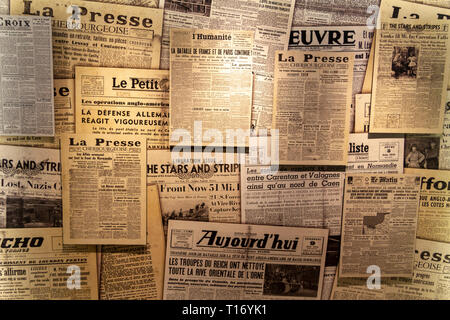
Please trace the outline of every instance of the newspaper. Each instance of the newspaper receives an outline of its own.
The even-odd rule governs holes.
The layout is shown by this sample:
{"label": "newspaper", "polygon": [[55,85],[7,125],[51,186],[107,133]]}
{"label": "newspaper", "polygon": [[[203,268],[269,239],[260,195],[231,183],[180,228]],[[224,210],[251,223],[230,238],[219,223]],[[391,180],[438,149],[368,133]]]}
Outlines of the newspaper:
{"label": "newspaper", "polygon": [[355,112],[354,133],[365,133],[369,132],[370,114],[370,106],[371,94],[355,94]]}
{"label": "newspaper", "polygon": [[348,173],[376,173],[389,174],[396,173],[400,174],[403,173],[403,162],[404,142],[404,138],[396,138],[384,137],[370,138],[367,133],[349,134],[349,142],[347,170]]}
{"label": "newspaper", "polygon": [[102,246],[102,257],[100,291],[100,299],[104,300],[121,299],[119,300],[129,299],[162,300],[162,294],[164,275],[165,240],[164,235],[161,217],[161,211],[159,200],[158,187],[154,186],[148,186],[147,193],[147,246]]}
{"label": "newspaper", "polygon": [[[373,68],[374,62],[374,53],[375,45],[372,45],[371,49],[365,77],[363,87],[361,93],[371,93],[372,87]],[[417,0],[406,0],[409,2],[423,3],[423,4],[435,6],[439,7],[450,8],[450,0],[425,0],[421,1]],[[379,8],[378,8],[373,12],[376,13],[374,16],[375,21],[378,14]],[[449,72],[448,86],[448,90],[450,90],[450,74]],[[375,36],[374,38],[372,43],[375,43]]]}
{"label": "newspaper", "polygon": [[214,158],[198,157],[203,154],[192,153],[189,157],[173,160],[170,150],[147,150],[147,184],[158,184],[164,228],[167,232],[168,219],[191,220],[237,223],[241,223],[240,192],[240,165],[238,161],[218,161]]}
{"label": "newspaper", "polygon": [[0,136],[54,136],[54,124],[52,84],[51,22],[48,17],[28,17],[0,15],[0,57],[1,61],[0,78]]}
{"label": "newspaper", "polygon": [[439,169],[439,161],[440,143],[441,137],[438,135],[419,135],[405,134],[404,168],[411,168]]}
{"label": "newspaper", "polygon": [[450,244],[420,239],[416,239],[415,245],[414,266],[414,273],[412,278],[386,278],[381,280],[380,288],[368,289],[366,279],[342,278],[334,285],[333,292],[333,300],[433,300],[437,299],[442,300],[448,300],[450,292],[450,282],[448,277],[450,260]]}
{"label": "newspaper", "polygon": [[395,0],[384,0],[381,4],[374,61],[375,61],[372,91],[370,126],[370,132],[424,133],[441,134],[443,129],[443,119],[444,111],[442,107],[445,104],[450,61],[450,45],[447,19],[450,15],[450,9],[441,8]]}
{"label": "newspaper", "polygon": [[0,228],[38,228],[61,227],[62,223],[61,180],[61,168],[59,150],[0,145]]}
{"label": "newspaper", "polygon": [[111,134],[128,136],[133,135],[139,135],[147,138],[147,148],[152,149],[168,148],[169,132],[169,72],[165,70],[154,70],[84,67],[76,67],[76,117],[77,121],[76,128],[77,133],[88,133]]}
{"label": "newspaper", "polygon": [[164,25],[161,58],[161,69],[169,69],[169,40],[170,30],[176,28],[239,30],[250,30],[255,32],[253,51],[253,63],[252,70],[254,74],[254,95],[252,115],[252,129],[266,129],[271,127],[273,96],[273,79],[275,50],[283,50],[288,41],[291,26],[295,0],[262,1],[232,0],[165,0]]}
{"label": "newspaper", "polygon": [[166,257],[164,288],[164,300],[213,300],[290,299],[320,299],[322,286],[328,230],[311,228],[297,228],[202,222],[170,221]]}
{"label": "newspaper", "polygon": [[52,16],[53,38],[53,56],[54,62],[53,69],[55,78],[75,78],[74,66],[94,66],[153,69],[159,68],[163,13],[162,9],[120,5],[77,0],[60,0],[56,2],[51,0],[11,0],[11,14],[25,14]]}
{"label": "newspaper", "polygon": [[347,174],[345,187],[342,229],[341,255],[339,266],[339,277],[367,277],[367,268],[374,265],[381,268],[383,277],[399,276],[404,277],[411,277],[413,265],[414,244],[416,233],[420,186],[420,176],[414,175]]}
{"label": "newspaper", "polygon": [[63,245],[62,228],[38,228],[36,229],[0,229],[0,236],[2,244],[0,250],[0,300],[98,300],[96,260],[95,246],[73,246]]}
{"label": "newspaper", "polygon": [[[231,31],[184,29],[171,29],[170,104],[171,116],[170,120],[171,144],[192,145],[198,146],[207,145],[213,137],[215,146],[248,146],[248,139],[236,139],[239,141],[223,141],[223,137],[228,136],[225,132],[238,130],[249,131],[250,127],[252,96],[252,63],[253,31]],[[182,130],[183,138],[180,143],[177,139],[179,130]],[[212,130],[219,135],[222,141],[218,141]],[[189,141],[184,137],[184,133],[189,134]]]}
{"label": "newspaper", "polygon": [[330,236],[340,235],[342,208],[342,198],[345,173],[337,171],[309,170],[298,168],[288,168],[274,172],[270,167],[249,165],[243,167],[241,178],[242,192],[241,190],[242,223],[304,227],[315,227],[326,228],[330,230]]}
{"label": "newspaper", "polygon": [[146,183],[145,179],[146,153],[146,143],[145,138],[136,136],[128,138],[123,136],[110,135],[78,134],[64,134],[61,139],[62,177],[63,191],[63,216],[64,244],[75,244],[146,245]]}
{"label": "newspaper", "polygon": [[419,208],[418,219],[417,238],[450,243],[450,171],[439,170],[405,169],[405,173],[421,176],[420,206]]}
{"label": "newspaper", "polygon": [[54,113],[55,133],[55,137],[13,136],[4,136],[0,137],[0,144],[5,145],[27,146],[31,147],[52,148],[59,148],[59,137],[61,134],[66,132],[71,133],[75,133],[74,106],[74,79],[54,79]]}
{"label": "newspaper", "polygon": [[354,52],[355,57],[354,60],[353,80],[352,97],[352,102],[350,106],[350,118],[349,133],[353,132],[355,117],[355,95],[361,92],[362,88],[374,32],[367,26],[318,26],[314,27],[292,27],[288,47],[289,50],[315,50],[335,52]]}
{"label": "newspaper", "polygon": [[277,225],[293,227],[312,227],[329,229],[328,248],[324,273],[324,287],[322,293],[322,300],[328,300],[330,295],[335,273],[337,268],[341,230],[342,205],[345,173],[337,171],[323,171],[332,168],[304,168],[300,167],[292,168],[280,168],[279,172],[274,172],[270,166],[244,165],[241,174],[241,199],[242,223],[251,224]]}
{"label": "newspaper", "polygon": [[0,0],[0,14],[5,14],[5,15],[9,14],[9,0]]}
{"label": "newspaper", "polygon": [[450,89],[447,93],[447,100],[445,106],[444,123],[444,127],[442,136],[440,141],[439,164],[439,169],[444,170],[450,170]]}
{"label": "newspaper", "polygon": [[293,21],[293,26],[322,25],[366,25],[366,23],[372,23],[376,16],[376,8],[381,0],[334,0],[331,6],[330,0],[316,0],[312,1],[308,0],[296,0]]}
{"label": "newspaper", "polygon": [[280,164],[321,165],[345,165],[347,160],[347,149],[351,101],[352,95],[352,81],[354,53],[340,52],[299,51],[293,50],[289,51],[277,51],[275,70],[275,79],[273,128],[279,130],[279,153]]}

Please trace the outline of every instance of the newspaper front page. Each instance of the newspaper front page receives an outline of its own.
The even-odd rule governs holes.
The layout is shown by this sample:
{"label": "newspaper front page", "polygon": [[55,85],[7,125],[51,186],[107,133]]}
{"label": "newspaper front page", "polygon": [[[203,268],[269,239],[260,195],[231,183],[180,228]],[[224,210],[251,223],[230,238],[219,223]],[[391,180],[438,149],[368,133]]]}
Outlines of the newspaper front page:
{"label": "newspaper front page", "polygon": [[64,134],[61,139],[62,176],[63,192],[63,216],[64,244],[146,245],[146,184],[145,177],[146,155],[146,138],[136,136],[128,138],[123,136],[105,134],[101,135],[87,134]]}
{"label": "newspaper front page", "polygon": [[367,133],[355,133],[349,135],[349,141],[347,171],[349,173],[381,173],[385,174],[396,173],[400,174],[403,173],[403,164],[404,138],[376,137],[370,138]]}
{"label": "newspaper front page", "polygon": [[404,277],[412,277],[413,260],[419,203],[420,177],[415,175],[348,174],[346,177],[342,229],[341,254],[339,266],[339,277],[366,277],[368,266],[376,265],[381,268],[383,277],[399,276]]}
{"label": "newspaper front page", "polygon": [[0,229],[1,246],[0,251],[0,299],[5,300],[98,300],[96,257],[95,246],[75,246],[63,245],[62,228],[37,228],[35,229]]}
{"label": "newspaper front page", "polygon": [[240,164],[236,161],[218,161],[214,158],[198,158],[202,154],[192,153],[189,157],[173,160],[170,150],[147,150],[147,183],[158,185],[161,204],[162,215],[165,231],[167,231],[168,219],[191,220],[237,223],[241,223],[240,190]]}
{"label": "newspaper front page", "polygon": [[450,243],[450,171],[440,170],[405,169],[405,173],[417,175],[421,177],[420,206],[418,216],[418,220],[417,237],[420,238],[430,240]]}
{"label": "newspaper front page", "polygon": [[168,148],[169,132],[169,72],[165,70],[154,70],[86,67],[76,67],[76,133],[85,133],[111,134],[127,136],[138,135],[147,138],[147,149],[163,149]]}
{"label": "newspaper front page", "polygon": [[350,110],[352,95],[352,81],[354,53],[338,52],[301,51],[292,50],[290,51],[277,51],[275,71],[275,79],[273,128],[279,130],[279,158],[280,164],[317,165],[345,165],[347,160],[347,147],[349,130]]}
{"label": "newspaper front page", "polygon": [[445,110],[444,119],[444,128],[440,143],[439,164],[439,169],[444,170],[450,170],[450,91],[447,91],[447,99],[444,110]]}
{"label": "newspaper front page", "polygon": [[75,91],[74,90],[74,79],[54,79],[54,113],[55,137],[27,136],[0,136],[0,144],[5,145],[27,146],[31,147],[52,148],[59,148],[59,137],[61,134],[66,132],[71,133],[75,133],[75,122],[74,113],[75,109],[74,98]]}
{"label": "newspaper front page", "polygon": [[58,150],[0,145],[0,228],[37,228],[62,227],[61,173],[60,155]]}
{"label": "newspaper front page", "polygon": [[53,43],[53,67],[54,77],[59,79],[74,78],[75,74],[74,66],[94,66],[153,69],[159,68],[162,31],[163,9],[151,8],[76,0],[60,0],[56,2],[51,0],[32,0],[28,1],[16,0],[11,0],[11,13],[23,15],[39,15],[52,17]]}
{"label": "newspaper front page", "polygon": [[164,274],[165,248],[165,240],[161,216],[161,210],[158,189],[154,184],[147,186],[147,242],[146,246],[102,246],[101,278],[100,283],[100,300],[122,300],[127,299],[138,300],[162,300]]}
{"label": "newspaper front page", "polygon": [[53,97],[51,37],[51,20],[46,17],[28,17],[0,15],[0,57],[1,61],[0,78],[0,136],[54,136],[54,129]]}
{"label": "newspaper front page", "polygon": [[375,62],[373,79],[370,124],[370,131],[381,133],[418,133],[441,134],[443,129],[444,104],[445,104],[450,61],[449,25],[447,20],[450,15],[450,9],[441,8],[395,0],[384,0],[381,4],[374,60]]}
{"label": "newspaper front page", "polygon": [[324,273],[324,285],[322,293],[322,300],[328,300],[331,290],[338,263],[341,229],[342,207],[345,173],[341,171],[323,171],[331,168],[312,168],[292,167],[286,168],[280,167],[279,171],[275,172],[268,166],[244,165],[241,173],[241,199],[242,223],[251,224],[276,225],[294,227],[307,227],[324,228],[329,229],[328,248]]}
{"label": "newspaper front page", "polygon": [[354,52],[353,86],[352,91],[352,102],[350,106],[350,118],[349,133],[353,132],[355,117],[355,95],[360,93],[362,89],[365,74],[374,32],[367,26],[318,26],[314,27],[292,27],[290,36],[288,50],[305,50],[337,52]]}
{"label": "newspaper front page", "polygon": [[414,273],[412,278],[382,278],[379,290],[378,288],[368,289],[366,279],[349,278],[341,279],[334,285],[332,299],[337,300],[443,300],[447,300],[450,293],[449,267],[450,261],[450,244],[420,239],[416,239],[415,245],[414,266]]}
{"label": "newspaper front page", "polygon": [[[210,144],[216,146],[248,146],[248,139],[237,139],[237,141],[224,141],[224,137],[228,137],[226,131],[233,130],[249,131],[250,125],[252,98],[252,64],[253,32],[249,31],[231,31],[184,29],[171,29],[170,105],[171,115],[170,119],[171,145],[180,144],[184,146],[194,145],[199,146]],[[177,139],[178,133],[177,129],[189,134],[189,142],[183,135],[180,143]]]}
{"label": "newspaper front page", "polygon": [[169,69],[169,40],[170,30],[176,28],[211,29],[234,30],[247,30],[255,32],[253,51],[253,61],[252,70],[254,74],[254,98],[252,112],[252,129],[267,129],[271,127],[273,98],[273,78],[275,50],[284,50],[289,37],[289,31],[291,27],[295,0],[262,1],[258,0],[236,0],[232,1],[226,0],[165,0],[164,25],[161,59],[161,69]]}
{"label": "newspaper front page", "polygon": [[355,94],[355,112],[354,133],[369,133],[370,113],[370,108],[371,94]]}
{"label": "newspaper front page", "polygon": [[[363,86],[362,93],[371,93],[372,91],[373,65],[374,67],[374,56],[375,44],[371,48],[370,55],[368,63],[365,77]],[[450,8],[450,0],[425,0],[421,1],[417,0],[406,0],[409,2],[423,3],[423,4],[435,6],[439,7]],[[370,25],[375,26],[376,19],[379,12],[379,7],[373,11],[372,20],[374,23]],[[449,75],[448,84],[448,88],[450,91],[450,72]],[[375,36],[372,42],[375,43]]]}
{"label": "newspaper front page", "polygon": [[313,228],[298,228],[202,222],[170,221],[166,257],[164,288],[164,300],[214,300],[287,299],[320,299],[323,279],[328,230]]}
{"label": "newspaper front page", "polygon": [[293,26],[339,25],[366,25],[366,23],[371,23],[375,24],[376,13],[376,9],[379,4],[380,0],[334,0],[331,4],[329,0],[296,0],[293,21]]}

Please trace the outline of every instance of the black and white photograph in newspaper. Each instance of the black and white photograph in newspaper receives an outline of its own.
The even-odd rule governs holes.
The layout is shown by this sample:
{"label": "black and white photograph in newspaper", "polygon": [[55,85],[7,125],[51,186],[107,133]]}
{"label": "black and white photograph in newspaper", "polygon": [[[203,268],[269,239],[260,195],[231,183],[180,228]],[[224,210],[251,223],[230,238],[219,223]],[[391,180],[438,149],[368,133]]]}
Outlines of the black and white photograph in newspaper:
{"label": "black and white photograph in newspaper", "polygon": [[0,226],[0,227],[13,228],[39,228],[62,227],[62,203],[61,199],[42,198],[32,197],[22,197],[6,196],[6,226]]}
{"label": "black and white photograph in newspaper", "polygon": [[397,79],[400,77],[406,77],[417,78],[417,73],[419,53],[418,49],[414,47],[394,47],[394,50],[392,58],[392,77]]}
{"label": "black and white photograph in newspaper", "polygon": [[291,265],[279,264],[266,264],[265,268],[264,283],[263,295],[280,296],[314,297],[317,295],[320,271],[320,267],[316,266]]}
{"label": "black and white photograph in newspaper", "polygon": [[426,135],[406,135],[405,140],[405,159],[404,168],[409,168],[439,169],[439,162],[440,140],[440,136]]}
{"label": "black and white photograph in newspaper", "polygon": [[195,14],[203,16],[210,17],[212,0],[165,0],[165,9],[167,10],[176,11],[180,12],[185,13]]}

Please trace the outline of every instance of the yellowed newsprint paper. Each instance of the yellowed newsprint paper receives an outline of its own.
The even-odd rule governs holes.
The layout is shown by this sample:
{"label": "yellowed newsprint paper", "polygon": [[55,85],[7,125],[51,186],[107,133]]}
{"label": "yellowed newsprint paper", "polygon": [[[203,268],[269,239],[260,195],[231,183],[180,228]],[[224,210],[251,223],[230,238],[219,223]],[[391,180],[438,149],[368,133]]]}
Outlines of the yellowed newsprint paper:
{"label": "yellowed newsprint paper", "polygon": [[345,175],[345,171],[323,171],[331,168],[313,168],[309,171],[303,167],[292,167],[286,168],[280,167],[276,173],[270,167],[257,165],[243,165],[241,172],[241,199],[242,223],[251,224],[276,225],[294,227],[308,227],[325,228],[329,230],[327,258],[325,264],[323,286],[321,300],[329,300],[339,258],[339,252],[341,236],[341,224],[343,195]]}
{"label": "yellowed newsprint paper", "polygon": [[0,0],[0,14],[9,14],[9,0]]}
{"label": "yellowed newsprint paper", "polygon": [[[313,27],[298,26],[292,27],[289,41],[288,50],[301,50],[305,51],[310,50],[316,51],[339,52],[352,52],[355,54],[353,74],[352,101],[350,107],[350,124],[348,129],[351,134],[354,130],[355,114],[355,95],[360,93],[362,88],[365,75],[374,32],[369,26],[334,26],[311,26]],[[332,8],[328,7],[327,11]]]}
{"label": "yellowed newsprint paper", "polygon": [[146,184],[145,177],[146,155],[146,139],[138,136],[128,137],[104,134],[100,135],[88,134],[64,134],[61,139],[62,176],[63,192],[63,216],[64,244],[146,245]]}
{"label": "yellowed newsprint paper", "polygon": [[450,9],[441,8],[395,0],[383,0],[381,4],[377,33],[371,107],[370,126],[370,132],[387,133],[413,133],[442,134],[444,111],[442,107],[446,101],[447,79],[450,68],[450,49],[448,17],[450,17]]}
{"label": "yellowed newsprint paper", "polygon": [[75,120],[74,113],[75,109],[74,100],[74,79],[54,79],[54,113],[55,133],[55,137],[44,137],[22,136],[10,136],[0,137],[0,144],[6,145],[27,146],[31,147],[54,148],[59,148],[59,136],[63,133],[67,132],[71,133],[75,133]]}
{"label": "yellowed newsprint paper", "polygon": [[450,170],[450,91],[447,91],[447,100],[444,108],[445,112],[444,119],[444,128],[443,133],[441,137],[440,143],[439,164],[439,169],[444,170]]}
{"label": "yellowed newsprint paper", "polygon": [[386,284],[392,278],[379,278],[379,286],[375,287],[367,287],[368,278],[372,273],[368,272],[365,277],[357,278],[344,278],[340,277],[338,272],[334,280],[330,300],[385,300]]}
{"label": "yellowed newsprint paper", "polygon": [[[363,86],[362,93],[372,93],[372,87],[373,69],[374,63],[375,37],[374,37],[371,48],[370,55]],[[450,8],[450,0],[422,0],[424,1],[416,0],[408,0],[408,2],[413,2],[436,6],[439,7]],[[448,88],[450,91],[450,74],[449,72]],[[379,11],[379,7],[372,13],[376,13],[375,18]]]}
{"label": "yellowed newsprint paper", "polygon": [[21,15],[36,15],[52,17],[53,35],[53,69],[55,78],[75,78],[74,66],[93,66],[114,67],[155,69],[159,68],[163,13],[162,9],[131,6],[76,0],[62,0],[56,2],[52,0],[11,0],[11,13]]}
{"label": "yellowed newsprint paper", "polygon": [[390,175],[370,174],[347,174],[344,195],[344,203],[342,229],[341,254],[339,266],[339,277],[367,277],[367,268],[372,265],[378,265],[383,271],[382,277],[403,276],[412,277],[414,246],[416,234],[417,220],[419,203],[420,179],[419,175],[411,175],[395,174]]}
{"label": "yellowed newsprint paper", "polygon": [[102,257],[100,289],[100,300],[130,299],[137,300],[161,300],[163,292],[164,269],[165,253],[165,240],[161,216],[161,211],[159,199],[158,189],[156,185],[149,185],[147,191],[147,242],[146,246],[102,246]]}
{"label": "yellowed newsprint paper", "polygon": [[279,130],[279,164],[318,165],[345,165],[347,160],[347,150],[350,116],[350,108],[352,97],[353,63],[356,54],[347,52],[292,51],[277,51],[276,55],[273,124],[272,128]]}
{"label": "yellowed newsprint paper", "polygon": [[388,137],[369,137],[368,133],[353,133],[349,135],[348,160],[346,170],[349,173],[368,173],[399,174],[403,173],[404,161],[404,138]]}
{"label": "yellowed newsprint paper", "polygon": [[168,148],[169,132],[169,72],[165,70],[155,70],[87,67],[76,67],[76,133],[88,133],[111,134],[127,136],[139,135],[147,138],[147,149],[161,149]]}
{"label": "yellowed newsprint paper", "polygon": [[354,133],[369,133],[370,114],[370,110],[371,94],[355,94],[355,120]]}
{"label": "yellowed newsprint paper", "polygon": [[87,0],[89,1],[96,2],[109,3],[126,5],[131,6],[138,6],[154,8],[164,8],[164,1],[166,0]]}
{"label": "yellowed newsprint paper", "polygon": [[25,147],[0,145],[0,228],[37,228],[62,227],[61,178],[61,167],[59,150]]}
{"label": "yellowed newsprint paper", "polygon": [[[372,90],[373,73],[374,63],[374,58],[375,52],[374,54],[376,42],[376,32],[373,37],[371,46],[370,55],[367,64],[363,85],[361,92],[363,94],[371,94]],[[378,9],[379,11],[379,6]]]}
{"label": "yellowed newsprint paper", "polygon": [[170,72],[170,108],[171,112],[170,123],[171,140],[169,145],[196,146],[208,145],[219,146],[248,146],[248,139],[237,137],[237,141],[224,141],[228,136],[225,132],[240,130],[249,133],[252,101],[252,53],[254,32],[250,31],[229,31],[186,29],[172,29],[170,47],[171,52],[170,61],[171,65]]}
{"label": "yellowed newsprint paper", "polygon": [[0,254],[0,300],[98,300],[98,295],[96,255],[95,246],[83,246],[63,245],[62,228],[44,228],[22,229],[0,229],[0,239],[1,243]]}
{"label": "yellowed newsprint paper", "polygon": [[147,184],[157,184],[159,191],[164,227],[167,232],[168,219],[191,220],[237,223],[241,223],[240,190],[240,165],[235,154],[227,154],[232,158],[227,161],[226,154],[222,154],[217,157],[207,157],[205,153],[189,153],[184,157],[173,159],[170,150],[147,150]]}
{"label": "yellowed newsprint paper", "polygon": [[52,55],[51,46],[52,32],[51,19],[46,17],[16,16],[0,15],[0,57],[1,63],[0,76],[1,82],[0,89],[0,136],[37,136],[54,137],[54,126],[52,62]]}
{"label": "yellowed newsprint paper", "polygon": [[[252,121],[252,129],[270,129],[272,118],[273,89],[274,56],[275,50],[283,50],[288,42],[294,8],[295,0],[262,1],[234,0],[165,0],[164,9],[163,37],[161,53],[161,69],[169,69],[169,54],[170,30],[178,28],[237,30],[250,30],[255,32],[253,51],[253,63],[252,70],[254,74]],[[263,136],[265,130],[261,130]]]}
{"label": "yellowed newsprint paper", "polygon": [[417,237],[424,239],[450,243],[450,171],[440,170],[409,169],[405,167],[405,173],[421,176],[421,180],[420,203],[418,219]]}
{"label": "yellowed newsprint paper", "polygon": [[433,6],[446,8],[450,8],[450,1],[448,0],[406,0],[406,1],[415,3],[419,3],[428,5]]}
{"label": "yellowed newsprint paper", "polygon": [[[449,277],[450,255],[450,243],[437,242],[421,239],[416,239],[415,245],[414,266],[414,273],[412,278],[382,278],[379,288],[374,287],[373,282],[367,279],[371,274],[367,274],[365,279],[357,278],[341,278],[338,282],[334,284],[332,299],[335,300],[448,300],[450,293],[450,281]],[[380,269],[381,275],[383,274],[383,269]]]}
{"label": "yellowed newsprint paper", "polygon": [[361,0],[357,1],[349,0],[338,0],[331,3],[329,0],[299,1],[295,1],[295,8],[293,20],[293,27],[312,26],[319,26],[366,25],[373,25],[374,15],[376,16],[376,8],[381,0]]}
{"label": "yellowed newsprint paper", "polygon": [[328,233],[326,229],[237,224],[225,224],[206,222],[193,222],[170,220],[166,256],[164,288],[164,300],[214,300],[218,299],[233,300],[269,299],[291,300],[298,299],[319,300],[321,296]]}

